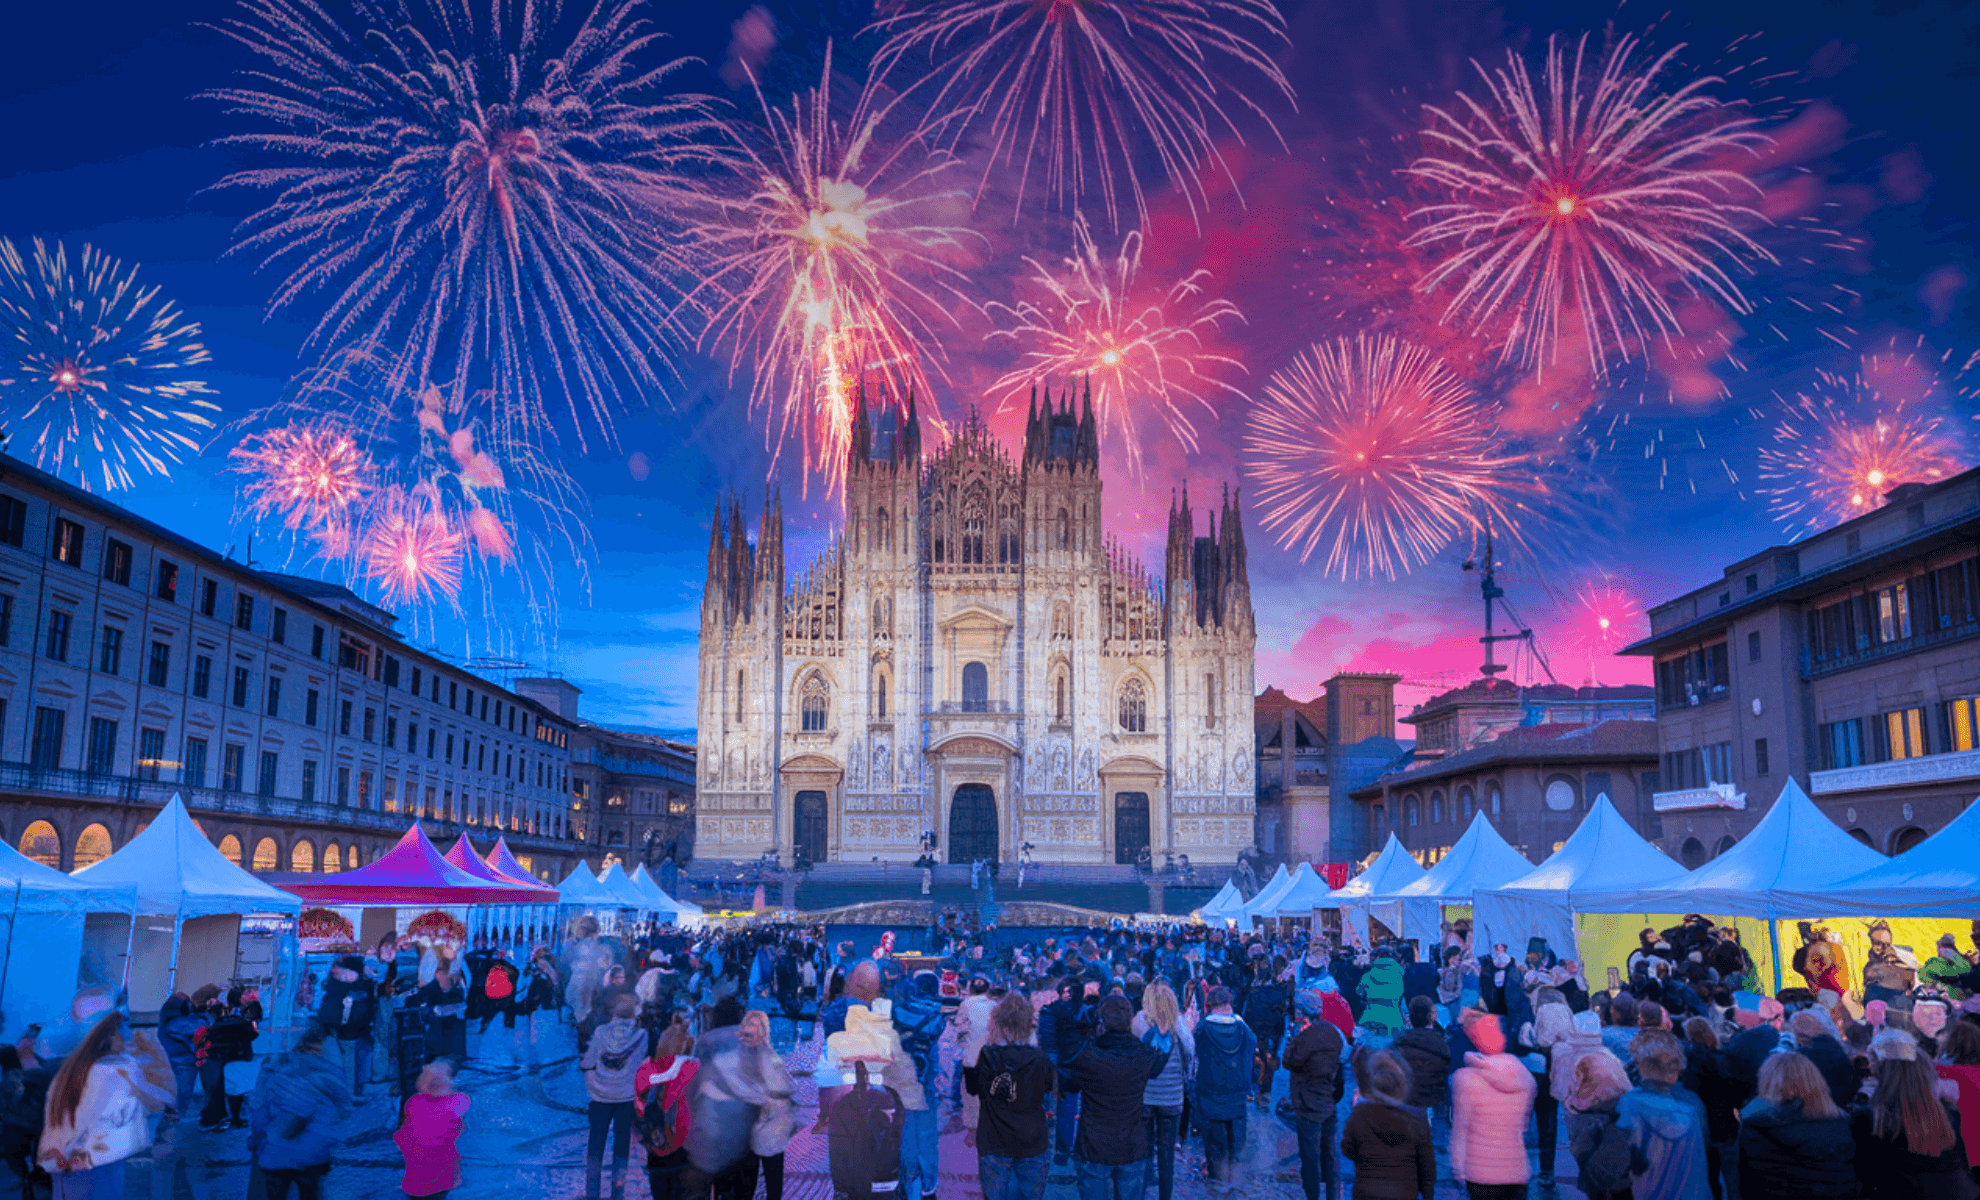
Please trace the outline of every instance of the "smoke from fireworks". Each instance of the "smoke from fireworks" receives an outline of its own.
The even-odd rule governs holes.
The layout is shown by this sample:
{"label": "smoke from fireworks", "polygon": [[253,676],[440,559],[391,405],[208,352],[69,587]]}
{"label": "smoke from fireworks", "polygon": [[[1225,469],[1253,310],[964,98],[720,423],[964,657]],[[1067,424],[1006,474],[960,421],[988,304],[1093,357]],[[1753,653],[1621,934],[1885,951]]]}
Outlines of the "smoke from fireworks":
{"label": "smoke from fireworks", "polygon": [[1494,427],[1494,415],[1439,358],[1420,348],[1389,337],[1360,336],[1316,344],[1270,378],[1252,411],[1243,441],[1246,474],[1254,481],[1262,523],[1303,562],[1322,551],[1327,572],[1340,577],[1396,577],[1430,560],[1456,541],[1489,529],[1503,541],[1523,545],[1528,521],[1546,495],[1527,458],[1502,447]]}
{"label": "smoke from fireworks", "polygon": [[834,119],[831,106],[831,56],[827,54],[819,86],[794,97],[788,110],[773,108],[758,92],[763,128],[737,135],[747,157],[731,188],[704,191],[690,237],[705,258],[706,284],[689,299],[708,311],[703,344],[728,351],[732,372],[751,376],[751,407],[769,418],[771,437],[780,448],[796,443],[807,468],[806,488],[815,475],[835,492],[844,469],[858,384],[869,377],[893,395],[929,394],[925,365],[940,355],[933,330],[946,321],[961,274],[953,260],[971,239],[967,231],[946,222],[959,197],[942,182],[954,159],[930,148],[915,131],[897,135],[899,100],[886,102],[869,86],[844,121]]}
{"label": "smoke from fireworks", "polygon": [[[185,377],[188,369],[211,361],[198,327],[153,288],[139,286],[136,271],[84,244],[72,267],[66,248],[35,240],[30,262],[11,241],[0,239],[0,398],[17,453],[83,487],[111,491],[131,487],[133,470],[166,477],[186,452],[196,452],[219,407],[203,397],[214,394],[205,383]],[[28,433],[34,438],[24,455],[20,447]]]}
{"label": "smoke from fireworks", "polygon": [[239,85],[211,93],[232,111],[268,127],[223,141],[279,163],[235,173],[221,184],[271,194],[267,206],[240,228],[235,246],[282,272],[271,310],[328,298],[310,340],[324,356],[357,346],[393,346],[393,380],[402,388],[438,382],[458,395],[489,388],[503,399],[494,430],[504,442],[614,443],[614,414],[664,390],[657,349],[669,304],[667,240],[658,216],[689,166],[714,157],[705,137],[714,127],[702,98],[659,94],[680,61],[644,66],[661,35],[635,17],[631,0],[604,0],[575,18],[556,0],[353,0],[348,24],[313,0],[249,0],[245,15],[219,27],[259,59]]}
{"label": "smoke from fireworks", "polygon": [[1551,38],[1539,82],[1516,53],[1496,72],[1477,65],[1486,90],[1481,98],[1461,93],[1456,109],[1431,107],[1425,137],[1432,149],[1408,169],[1441,196],[1412,215],[1424,224],[1412,240],[1440,256],[1419,283],[1425,290],[1452,289],[1445,319],[1464,328],[1504,322],[1503,355],[1527,368],[1553,366],[1563,353],[1583,355],[1594,374],[1684,336],[1683,303],[1701,295],[1739,313],[1749,309],[1731,269],[1769,255],[1740,227],[1765,221],[1753,205],[1761,194],[1747,176],[1725,165],[1766,143],[1751,119],[1708,93],[1718,79],[1702,77],[1667,91],[1661,81],[1677,50],[1640,65],[1634,39],[1622,38],[1598,64],[1584,37],[1570,50]]}
{"label": "smoke from fireworks", "polygon": [[1206,294],[1211,273],[1198,269],[1166,289],[1140,283],[1143,235],[1131,231],[1115,256],[1103,255],[1083,217],[1074,223],[1074,252],[1056,271],[1027,256],[1032,273],[1020,286],[1026,295],[1014,305],[991,303],[985,309],[1000,326],[990,335],[1018,350],[1018,362],[992,385],[992,394],[1008,408],[1041,378],[1082,378],[1089,381],[1103,443],[1119,452],[1133,475],[1141,475],[1143,444],[1158,426],[1193,451],[1197,445],[1191,410],[1210,413],[1213,394],[1242,398],[1243,393],[1221,376],[1245,370],[1237,359],[1216,352],[1208,345],[1223,323],[1243,320],[1235,304]]}
{"label": "smoke from fireworks", "polygon": [[1177,183],[1194,213],[1206,198],[1200,173],[1219,158],[1214,139],[1227,134],[1243,141],[1233,113],[1240,108],[1271,124],[1260,104],[1229,81],[1238,74],[1255,75],[1291,102],[1292,88],[1264,46],[1286,40],[1284,20],[1270,0],[910,0],[875,24],[888,37],[875,58],[876,75],[925,56],[930,78],[943,80],[930,108],[964,114],[958,133],[979,127],[988,144],[984,176],[1014,170],[1019,205],[1038,172],[1047,197],[1075,211],[1094,192],[1116,223],[1130,201],[1138,219],[1146,219],[1148,188],[1135,159],[1152,155],[1165,177]]}
{"label": "smoke from fireworks", "polygon": [[[1759,470],[1771,513],[1785,528],[1802,535],[1863,514],[1883,505],[1889,492],[1904,483],[1930,483],[1964,470],[1967,447],[1937,411],[1929,382],[1922,393],[1887,392],[1879,383],[1897,368],[1918,366],[1914,357],[1897,351],[1867,356],[1862,369],[1849,377],[1821,371],[1816,387],[1793,398],[1775,428],[1772,444],[1759,450]],[[1914,379],[1908,370],[1895,372]]]}

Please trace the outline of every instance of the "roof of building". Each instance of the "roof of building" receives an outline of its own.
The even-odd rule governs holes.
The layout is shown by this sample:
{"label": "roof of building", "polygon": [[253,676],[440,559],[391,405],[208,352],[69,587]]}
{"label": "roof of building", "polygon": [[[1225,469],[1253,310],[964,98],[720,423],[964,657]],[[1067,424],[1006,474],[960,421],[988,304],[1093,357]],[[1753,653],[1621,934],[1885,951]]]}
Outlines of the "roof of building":
{"label": "roof of building", "polygon": [[1385,773],[1370,784],[1351,793],[1354,799],[1378,797],[1385,788],[1403,784],[1413,784],[1475,772],[1491,766],[1538,762],[1604,761],[1631,757],[1654,761],[1659,753],[1658,724],[1652,720],[1609,719],[1589,724],[1558,723],[1514,728],[1451,755]]}
{"label": "roof of building", "polygon": [[1324,696],[1304,701],[1294,699],[1275,686],[1269,686],[1254,699],[1254,729],[1261,737],[1277,730],[1282,712],[1289,707],[1306,720],[1320,738],[1315,748],[1324,748],[1326,723],[1326,701]]}
{"label": "roof of building", "polygon": [[1482,677],[1422,702],[1399,721],[1414,723],[1446,710],[1467,705],[1512,705],[1538,703],[1599,702],[1648,702],[1654,698],[1654,691],[1649,685],[1577,686],[1556,683],[1522,686],[1503,679]]}

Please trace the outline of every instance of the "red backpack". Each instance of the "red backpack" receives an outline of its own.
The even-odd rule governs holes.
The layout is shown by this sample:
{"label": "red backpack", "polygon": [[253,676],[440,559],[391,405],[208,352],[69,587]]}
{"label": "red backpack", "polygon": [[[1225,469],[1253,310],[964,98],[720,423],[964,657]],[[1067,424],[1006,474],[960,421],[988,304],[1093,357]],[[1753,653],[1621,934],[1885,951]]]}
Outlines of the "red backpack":
{"label": "red backpack", "polygon": [[513,996],[515,988],[514,968],[507,963],[500,962],[492,964],[484,979],[483,986],[484,995],[491,1000],[506,1000]]}

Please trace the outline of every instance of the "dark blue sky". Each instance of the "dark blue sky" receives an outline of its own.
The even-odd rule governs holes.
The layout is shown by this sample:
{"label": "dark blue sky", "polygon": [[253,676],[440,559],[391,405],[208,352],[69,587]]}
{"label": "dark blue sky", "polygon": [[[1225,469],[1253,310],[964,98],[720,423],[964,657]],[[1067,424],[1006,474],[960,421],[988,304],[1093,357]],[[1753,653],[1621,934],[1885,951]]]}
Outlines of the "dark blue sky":
{"label": "dark blue sky", "polygon": [[[1971,119],[1980,61],[1980,4],[1726,0],[1661,7],[1626,4],[1605,16],[1573,3],[1335,2],[1288,5],[1293,44],[1280,58],[1299,95],[1299,112],[1277,114],[1291,152],[1257,151],[1249,207],[1199,234],[1165,228],[1159,264],[1212,266],[1253,320],[1239,341],[1255,385],[1311,338],[1339,332],[1314,315],[1301,212],[1339,184],[1345,163],[1415,124],[1418,106],[1471,82],[1466,61],[1600,22],[1697,47],[1701,63],[1733,62],[1780,116],[1819,103],[1843,131],[1806,164],[1864,248],[1786,266],[1756,282],[1786,295],[1849,295],[1847,347],[1822,337],[1814,320],[1786,328],[1786,343],[1751,343],[1745,372],[1724,372],[1731,398],[1684,412],[1624,395],[1603,400],[1599,458],[1601,534],[1541,564],[1512,564],[1513,590],[1564,680],[1641,678],[1641,666],[1601,663],[1580,638],[1574,591],[1599,577],[1651,603],[1782,536],[1753,492],[1754,462],[1776,394],[1805,384],[1814,368],[1849,369],[1856,352],[1898,335],[1963,359],[1979,345],[1964,279],[1978,278],[1971,235],[1980,188],[1980,124]],[[294,370],[304,326],[262,316],[268,281],[223,251],[247,201],[203,191],[239,161],[207,144],[234,129],[216,104],[196,98],[242,64],[233,46],[202,26],[233,11],[227,0],[9,5],[0,31],[0,235],[86,241],[135,263],[205,327],[222,407],[235,416],[273,400]],[[554,651],[533,666],[561,671],[585,688],[588,716],[671,731],[691,727],[694,641],[709,507],[726,486],[758,497],[769,461],[741,401],[747,386],[692,362],[680,393],[622,426],[623,453],[575,465],[590,490],[598,551],[589,601],[568,588]],[[1426,686],[1470,673],[1476,660],[1474,604],[1454,563],[1431,565],[1400,584],[1326,582],[1271,546],[1251,522],[1260,636],[1259,680],[1305,695],[1332,669],[1395,667]],[[838,66],[858,70],[862,5],[769,3],[780,41],[762,68],[773,91],[814,79],[827,40],[838,38]],[[150,516],[219,546],[248,541],[217,452],[127,497]],[[1119,518],[1153,554],[1168,488],[1186,478],[1204,488],[1235,478],[1231,451],[1243,414],[1229,412],[1194,459],[1159,462],[1139,489],[1109,474]],[[681,52],[721,63],[743,4],[648,5]],[[836,515],[785,480],[798,546],[814,551]],[[971,346],[942,408],[960,414],[982,360]],[[727,94],[711,70],[694,85]],[[457,649],[460,631],[442,626],[440,643]],[[1953,416],[1970,425],[1970,399]]]}

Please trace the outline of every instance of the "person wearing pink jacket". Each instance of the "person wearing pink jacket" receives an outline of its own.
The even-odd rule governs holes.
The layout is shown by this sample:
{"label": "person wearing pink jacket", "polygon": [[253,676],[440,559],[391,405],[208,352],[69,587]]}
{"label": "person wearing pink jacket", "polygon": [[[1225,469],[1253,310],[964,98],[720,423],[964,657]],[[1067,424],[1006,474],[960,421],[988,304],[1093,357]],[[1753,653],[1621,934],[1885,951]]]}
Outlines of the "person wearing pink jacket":
{"label": "person wearing pink jacket", "polygon": [[1453,1073],[1451,1083],[1453,1110],[1450,1156],[1454,1177],[1465,1185],[1470,1200],[1524,1200],[1531,1171],[1523,1136],[1533,1109],[1537,1086],[1533,1074],[1520,1059],[1506,1053],[1506,1038],[1497,1016],[1474,1011],[1465,1015],[1462,1029],[1476,1050],[1465,1055],[1465,1066]]}
{"label": "person wearing pink jacket", "polygon": [[402,1189],[409,1200],[445,1200],[449,1192],[460,1184],[460,1153],[458,1145],[469,1106],[469,1097],[453,1091],[452,1069],[444,1059],[427,1065],[419,1077],[417,1092],[406,1100],[402,1124],[393,1136],[406,1161]]}

